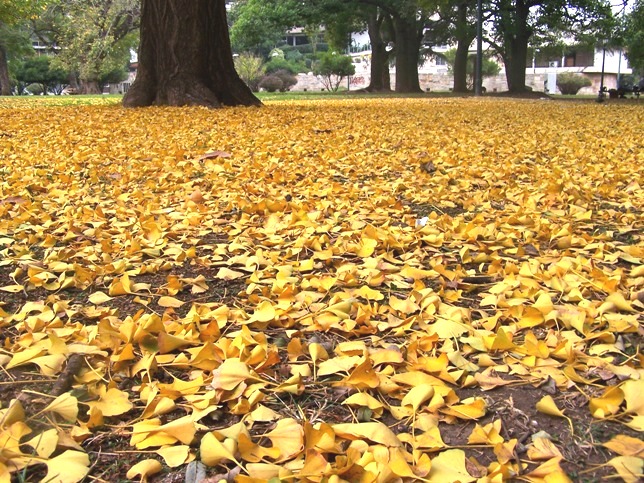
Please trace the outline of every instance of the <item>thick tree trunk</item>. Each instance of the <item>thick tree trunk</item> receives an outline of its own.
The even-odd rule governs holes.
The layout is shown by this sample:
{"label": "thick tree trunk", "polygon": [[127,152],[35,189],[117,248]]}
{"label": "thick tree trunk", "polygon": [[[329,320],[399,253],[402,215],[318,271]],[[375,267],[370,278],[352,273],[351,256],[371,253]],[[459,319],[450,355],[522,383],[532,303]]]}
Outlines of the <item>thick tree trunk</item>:
{"label": "thick tree trunk", "polygon": [[7,96],[12,94],[11,89],[11,85],[9,77],[8,65],[8,61],[5,49],[1,44],[0,47],[0,95]]}
{"label": "thick tree trunk", "polygon": [[528,36],[518,36],[509,48],[510,48],[510,52],[508,62],[506,65],[506,76],[509,92],[524,92],[526,89],[526,66],[528,46]]}
{"label": "thick tree trunk", "polygon": [[467,14],[468,6],[466,3],[460,3],[457,7],[456,26],[455,30],[456,34],[457,45],[453,69],[454,79],[453,88],[453,92],[464,93],[468,91],[467,78],[467,67],[469,52],[469,47],[473,39],[468,22]]}
{"label": "thick tree trunk", "polygon": [[396,54],[396,80],[395,91],[399,93],[412,93],[421,92],[418,71],[418,64],[420,52],[420,45],[422,37],[418,34],[418,27],[415,20],[411,20],[401,17],[396,17],[393,19],[395,32]]}
{"label": "thick tree trunk", "polygon": [[454,75],[453,92],[460,93],[464,93],[468,91],[467,78],[467,67],[469,52],[469,44],[459,40],[457,46],[455,56],[453,72]]}
{"label": "thick tree trunk", "polygon": [[504,59],[506,74],[506,78],[508,85],[508,90],[513,93],[524,92],[526,89],[525,82],[526,78],[525,74],[529,39],[533,33],[528,25],[529,7],[523,0],[516,0],[515,5],[502,13],[511,17],[506,20],[505,24],[513,28],[506,28],[504,43],[505,54]]}
{"label": "thick tree trunk", "polygon": [[142,0],[141,38],[137,78],[128,91],[123,100],[124,105],[131,107],[154,105],[202,105],[213,107],[240,105],[260,105],[259,101],[235,72],[229,37],[224,0]]}
{"label": "thick tree trunk", "polygon": [[389,70],[389,55],[386,49],[386,43],[383,39],[382,32],[382,24],[385,14],[380,14],[375,10],[369,14],[367,23],[368,27],[368,34],[370,39],[372,50],[370,69],[371,78],[370,83],[366,90],[370,92],[387,91],[391,89]]}
{"label": "thick tree trunk", "polygon": [[93,94],[93,95],[102,93],[102,91],[97,80],[82,80],[80,86],[80,93],[83,94]]}

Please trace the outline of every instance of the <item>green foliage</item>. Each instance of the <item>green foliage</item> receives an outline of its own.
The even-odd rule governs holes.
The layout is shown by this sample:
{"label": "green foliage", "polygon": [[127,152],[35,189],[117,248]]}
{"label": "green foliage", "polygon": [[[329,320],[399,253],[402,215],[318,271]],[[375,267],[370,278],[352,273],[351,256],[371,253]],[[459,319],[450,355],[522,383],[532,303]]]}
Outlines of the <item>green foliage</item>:
{"label": "green foliage", "polygon": [[78,77],[85,83],[99,85],[102,79],[114,78],[114,73],[123,71],[129,60],[131,50],[138,42],[138,28],[140,17],[140,0],[105,0],[98,2],[91,0],[52,0],[37,24],[37,32],[59,47],[56,63],[67,70],[78,73]]}
{"label": "green foliage", "polygon": [[[58,67],[53,66],[50,56],[39,56],[24,61],[17,69],[15,75],[17,81],[26,84],[37,84],[41,86],[41,92],[47,94],[49,90],[57,90],[59,94],[62,89],[61,84],[66,84],[68,77],[68,73]],[[29,89],[33,94],[33,89]]]}
{"label": "green foliage", "polygon": [[234,59],[235,69],[241,78],[250,88],[253,92],[257,92],[259,89],[259,84],[266,70],[266,67],[262,58],[249,53],[243,53],[238,55]]}
{"label": "green foliage", "polygon": [[2,23],[10,25],[14,25],[31,18],[39,14],[48,2],[44,0],[0,0],[0,24]]}
{"label": "green foliage", "polygon": [[630,64],[639,74],[644,76],[644,0],[637,0],[633,9],[626,19],[625,26],[625,41],[627,49],[627,56]]}
{"label": "green foliage", "polygon": [[341,83],[344,78],[355,74],[355,67],[350,56],[341,55],[334,53],[325,53],[320,56],[319,61],[314,64],[313,69],[314,74],[320,77],[325,87],[329,91],[337,91]]}
{"label": "green foliage", "polygon": [[557,86],[563,95],[576,95],[579,90],[584,87],[588,87],[592,85],[591,80],[586,76],[569,72],[565,72],[557,75]]}
{"label": "green foliage", "polygon": [[278,71],[286,71],[292,74],[296,74],[300,72],[306,72],[306,66],[304,62],[296,62],[290,61],[280,57],[272,57],[266,64],[266,72],[270,74],[274,73]]}
{"label": "green foliage", "polygon": [[277,45],[284,36],[285,31],[297,24],[299,8],[298,3],[294,0],[241,0],[236,3],[230,15],[232,25],[230,33],[233,50],[238,52],[245,51],[266,54],[271,48]]}
{"label": "green foliage", "polygon": [[[484,52],[482,66],[482,78],[497,76],[502,69],[489,52]],[[469,89],[473,89],[474,83],[476,60],[476,54],[469,54],[466,70],[467,78],[467,84]],[[444,55],[448,65],[449,70],[453,72],[456,56],[456,49],[447,50]]]}

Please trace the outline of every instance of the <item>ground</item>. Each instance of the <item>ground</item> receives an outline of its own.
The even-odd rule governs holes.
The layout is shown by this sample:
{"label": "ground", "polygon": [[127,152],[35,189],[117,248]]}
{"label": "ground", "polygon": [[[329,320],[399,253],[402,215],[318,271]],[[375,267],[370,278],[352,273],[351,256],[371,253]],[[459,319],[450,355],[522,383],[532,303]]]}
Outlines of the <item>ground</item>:
{"label": "ground", "polygon": [[183,481],[201,460],[207,481],[289,481],[462,481],[602,481],[615,477],[634,482],[642,477],[642,311],[644,307],[642,216],[644,160],[641,132],[644,110],[639,103],[560,102],[547,99],[365,97],[344,99],[269,101],[261,109],[123,109],[112,100],[0,100],[0,326],[3,335],[0,356],[0,481],[10,471],[14,481],[42,481],[67,473],[61,481],[118,480]]}

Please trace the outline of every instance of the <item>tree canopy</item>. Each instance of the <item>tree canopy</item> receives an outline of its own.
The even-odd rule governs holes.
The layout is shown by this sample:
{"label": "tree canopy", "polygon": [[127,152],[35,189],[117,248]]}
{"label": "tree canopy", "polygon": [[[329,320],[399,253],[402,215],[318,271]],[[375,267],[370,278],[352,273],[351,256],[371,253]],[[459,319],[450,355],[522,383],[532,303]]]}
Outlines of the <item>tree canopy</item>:
{"label": "tree canopy", "polygon": [[644,0],[636,0],[633,10],[627,15],[625,25],[625,41],[627,49],[627,55],[630,65],[642,75],[644,75]]}

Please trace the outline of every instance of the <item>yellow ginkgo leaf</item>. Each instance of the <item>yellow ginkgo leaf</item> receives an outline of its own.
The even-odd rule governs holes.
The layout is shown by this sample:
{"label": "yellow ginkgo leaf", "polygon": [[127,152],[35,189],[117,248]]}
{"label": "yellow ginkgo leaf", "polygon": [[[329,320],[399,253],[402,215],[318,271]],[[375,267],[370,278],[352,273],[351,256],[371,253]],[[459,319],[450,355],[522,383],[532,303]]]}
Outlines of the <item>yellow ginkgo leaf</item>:
{"label": "yellow ginkgo leaf", "polygon": [[431,469],[428,475],[428,481],[432,483],[439,483],[454,482],[467,483],[477,480],[467,471],[465,454],[463,450],[457,449],[451,449],[442,452],[437,456],[431,460]]}
{"label": "yellow ginkgo leaf", "polygon": [[483,417],[486,413],[486,405],[484,400],[480,398],[476,398],[462,401],[462,404],[456,404],[440,410],[442,413],[453,416],[460,419],[473,420]]}
{"label": "yellow ginkgo leaf", "polygon": [[636,483],[641,482],[644,477],[644,458],[632,456],[617,456],[606,463],[614,468],[625,483]]}
{"label": "yellow ginkgo leaf", "polygon": [[644,379],[639,379],[637,380],[628,380],[619,386],[623,394],[626,405],[626,412],[635,415],[644,416]]}
{"label": "yellow ginkgo leaf", "polygon": [[558,457],[563,458],[562,454],[556,446],[549,439],[537,437],[538,438],[534,438],[533,444],[528,447],[527,454],[528,458],[533,461],[547,460]]}
{"label": "yellow ginkgo leaf", "polygon": [[615,435],[610,441],[603,443],[603,446],[616,453],[622,456],[627,456],[644,457],[644,442],[640,439],[625,435]]}
{"label": "yellow ginkgo leaf", "polygon": [[133,408],[133,404],[129,401],[129,397],[127,393],[116,388],[111,388],[101,394],[99,400],[86,402],[90,408],[95,408],[100,410],[103,416],[109,417],[110,416],[116,416],[124,414]]}
{"label": "yellow ginkgo leaf", "polygon": [[75,422],[78,415],[78,402],[77,398],[68,393],[64,393],[58,397],[43,409],[43,412],[55,412],[69,422]]}
{"label": "yellow ginkgo leaf", "polygon": [[215,466],[225,461],[232,461],[238,463],[234,455],[237,450],[237,446],[234,440],[230,438],[226,438],[223,443],[219,441],[213,432],[209,432],[201,439],[200,450],[201,461],[208,466]]}
{"label": "yellow ginkgo leaf", "polygon": [[46,461],[47,469],[47,473],[43,481],[55,483],[75,483],[81,480],[88,474],[90,461],[88,455],[78,451],[68,450],[59,455]]}
{"label": "yellow ginkgo leaf", "polygon": [[159,298],[157,302],[159,306],[166,308],[176,308],[181,307],[185,303],[180,300],[176,298],[169,296],[163,296]]}
{"label": "yellow ginkgo leaf", "polygon": [[212,387],[216,389],[232,390],[241,383],[247,380],[252,380],[258,382],[262,380],[252,375],[247,364],[239,360],[239,358],[231,358],[225,360],[212,374],[213,378],[211,384]]}
{"label": "yellow ginkgo leaf", "polygon": [[34,448],[38,456],[42,458],[49,458],[57,448],[59,440],[59,435],[57,429],[50,429],[39,434],[24,443]]}
{"label": "yellow ginkgo leaf", "polygon": [[358,439],[367,439],[376,443],[391,447],[396,447],[401,446],[401,442],[397,437],[386,425],[381,422],[366,422],[362,423],[343,423],[332,425],[333,430],[337,436],[351,440]]}
{"label": "yellow ginkgo leaf", "polygon": [[304,440],[304,433],[302,425],[292,418],[288,418],[278,421],[276,427],[265,435],[272,443],[274,447],[279,449],[280,453],[279,460],[287,460],[301,452],[303,448]]}
{"label": "yellow ginkgo leaf", "polygon": [[221,279],[226,281],[235,280],[246,275],[242,272],[235,271],[222,266],[219,270],[217,274],[216,273],[216,278]]}
{"label": "yellow ginkgo leaf", "polygon": [[142,482],[146,482],[150,476],[159,473],[162,469],[162,464],[158,460],[152,459],[144,459],[133,466],[129,469],[126,475],[127,478],[132,480],[138,477]]}
{"label": "yellow ginkgo leaf", "polygon": [[401,403],[402,406],[410,406],[413,412],[417,412],[419,408],[423,403],[432,398],[435,391],[433,386],[428,384],[420,384],[420,385],[413,387],[404,397]]}
{"label": "yellow ginkgo leaf", "polygon": [[257,306],[250,319],[250,321],[269,322],[275,319],[276,315],[276,311],[274,306],[268,300],[264,300]]}
{"label": "yellow ginkgo leaf", "polygon": [[623,391],[617,386],[612,386],[605,390],[602,396],[595,398],[591,398],[589,402],[589,407],[593,417],[600,419],[610,416],[619,412],[621,404],[624,402],[625,397]]}
{"label": "yellow ginkgo leaf", "polygon": [[536,403],[536,408],[539,412],[553,416],[565,418],[567,417],[564,414],[557,406],[551,395],[545,395],[541,400]]}
{"label": "yellow ginkgo leaf", "polygon": [[113,297],[111,297],[103,292],[98,291],[93,293],[88,297],[88,299],[92,304],[99,305],[103,304],[112,300],[113,300]]}
{"label": "yellow ginkgo leaf", "polygon": [[168,446],[160,449],[156,451],[164,460],[167,465],[171,468],[179,467],[187,462],[190,456],[190,447],[187,445],[179,445],[175,446]]}

